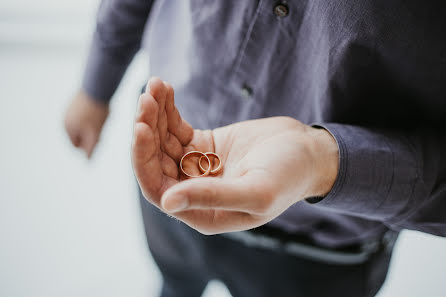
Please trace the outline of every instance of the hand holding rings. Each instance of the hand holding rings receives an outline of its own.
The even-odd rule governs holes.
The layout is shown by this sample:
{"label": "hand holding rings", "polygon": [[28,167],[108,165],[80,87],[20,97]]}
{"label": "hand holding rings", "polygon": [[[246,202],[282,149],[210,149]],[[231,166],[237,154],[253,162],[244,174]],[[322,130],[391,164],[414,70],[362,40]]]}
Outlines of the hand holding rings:
{"label": "hand holding rings", "polygon": [[[180,162],[180,169],[183,174],[188,178],[200,177],[204,177],[210,175],[215,175],[220,172],[222,168],[222,164],[221,159],[218,154],[212,152],[208,152],[204,153],[199,151],[192,151],[185,154],[182,158]],[[202,174],[200,175],[194,175],[186,172],[183,166],[183,163],[185,159],[196,156],[199,156],[198,164],[198,168]],[[214,169],[212,164],[211,159],[215,159],[214,158],[218,160],[218,164]],[[206,161],[208,165],[206,168],[202,166],[203,160],[207,160]]]}

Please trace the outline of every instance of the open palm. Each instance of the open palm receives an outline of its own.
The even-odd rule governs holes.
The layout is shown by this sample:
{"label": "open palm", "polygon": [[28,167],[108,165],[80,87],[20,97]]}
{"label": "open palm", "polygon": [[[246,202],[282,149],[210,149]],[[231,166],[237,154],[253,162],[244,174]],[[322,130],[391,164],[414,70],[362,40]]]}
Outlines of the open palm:
{"label": "open palm", "polygon": [[[244,230],[256,227],[270,221],[296,202],[308,196],[325,194],[327,190],[321,187],[327,183],[320,179],[317,159],[321,160],[318,142],[314,142],[314,129],[290,118],[280,117],[242,122],[213,130],[194,130],[180,115],[174,104],[174,93],[171,86],[156,78],[150,80],[146,92],[141,95],[135,125],[132,152],[133,167],[144,196],[150,202],[201,232],[207,234]],[[182,155],[193,150],[208,152],[215,152],[220,155],[224,171],[216,177],[207,177],[184,180],[179,171],[178,165]],[[336,177],[337,164],[332,169]],[[199,170],[196,166],[191,166],[190,170]]]}

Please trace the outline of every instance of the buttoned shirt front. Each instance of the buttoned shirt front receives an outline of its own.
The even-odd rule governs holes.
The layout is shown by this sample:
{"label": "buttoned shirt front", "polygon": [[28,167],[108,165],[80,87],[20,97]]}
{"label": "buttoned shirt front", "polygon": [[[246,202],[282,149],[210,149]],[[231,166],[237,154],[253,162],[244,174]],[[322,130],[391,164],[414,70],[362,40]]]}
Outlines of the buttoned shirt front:
{"label": "buttoned shirt front", "polygon": [[288,233],[305,235],[317,244],[328,247],[337,247],[378,238],[390,228],[397,230],[408,228],[446,236],[446,174],[445,139],[440,128],[446,117],[446,41],[444,34],[446,27],[446,6],[441,2],[355,0],[327,1],[273,1],[269,0],[247,1],[212,1],[194,0],[186,1],[104,0],[99,10],[98,23],[85,73],[83,87],[92,96],[103,101],[110,100],[135,52],[140,48],[144,29],[148,28],[148,42],[144,48],[150,54],[151,74],[170,82],[174,86],[177,105],[181,113],[194,128],[209,129],[244,120],[276,116],[290,116],[305,123],[322,126],[333,134],[340,149],[340,168],[334,187],[324,199],[314,204],[302,202],[295,204],[268,225]]}

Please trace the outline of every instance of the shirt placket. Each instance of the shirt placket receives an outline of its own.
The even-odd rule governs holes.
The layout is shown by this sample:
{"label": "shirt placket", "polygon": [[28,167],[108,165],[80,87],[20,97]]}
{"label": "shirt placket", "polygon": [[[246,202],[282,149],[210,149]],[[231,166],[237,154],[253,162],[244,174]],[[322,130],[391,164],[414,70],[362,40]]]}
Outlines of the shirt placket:
{"label": "shirt placket", "polygon": [[[230,79],[231,85],[234,90],[236,100],[239,100],[237,114],[237,121],[248,119],[258,118],[262,116],[264,108],[265,102],[268,96],[268,78],[274,73],[268,73],[275,67],[269,67],[275,63],[282,63],[286,57],[281,56],[280,51],[276,51],[280,46],[280,40],[284,38],[283,33],[285,23],[291,21],[288,19],[293,13],[293,21],[299,16],[303,16],[304,4],[296,5],[292,5],[286,1],[280,2],[268,0],[261,0],[248,30]],[[233,106],[225,105],[223,114],[231,113]],[[300,25],[300,19],[296,25]],[[223,118],[221,124],[225,124]]]}

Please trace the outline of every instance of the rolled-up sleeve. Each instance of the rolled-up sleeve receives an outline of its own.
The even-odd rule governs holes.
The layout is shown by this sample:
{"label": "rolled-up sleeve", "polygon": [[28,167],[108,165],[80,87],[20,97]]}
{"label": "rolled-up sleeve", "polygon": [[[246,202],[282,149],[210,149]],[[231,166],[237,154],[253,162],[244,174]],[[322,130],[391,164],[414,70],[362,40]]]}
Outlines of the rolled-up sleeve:
{"label": "rolled-up sleeve", "polygon": [[446,216],[443,212],[446,207],[445,157],[443,155],[446,150],[445,141],[437,134],[430,131],[403,132],[366,128],[350,125],[326,123],[313,125],[328,130],[337,141],[339,149],[339,172],[334,185],[327,196],[312,205],[314,206],[383,222],[393,229],[409,228],[444,236],[446,235]]}
{"label": "rolled-up sleeve", "polygon": [[88,94],[97,100],[106,103],[110,101],[135,53],[139,50],[144,30],[150,11],[152,5],[152,1],[142,0],[103,0],[99,7],[97,18],[97,22],[91,45],[83,78],[82,87]]}

